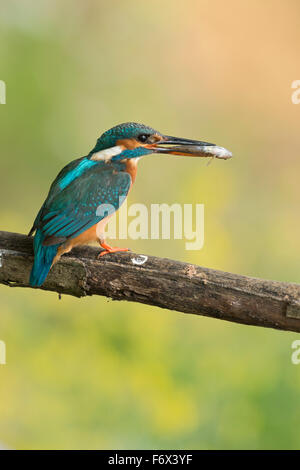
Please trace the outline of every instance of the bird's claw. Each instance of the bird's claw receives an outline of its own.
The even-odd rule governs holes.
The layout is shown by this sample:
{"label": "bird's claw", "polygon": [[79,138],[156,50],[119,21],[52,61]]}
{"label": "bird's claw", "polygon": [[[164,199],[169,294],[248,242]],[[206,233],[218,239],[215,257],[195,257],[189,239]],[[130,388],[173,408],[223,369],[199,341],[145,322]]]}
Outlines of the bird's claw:
{"label": "bird's claw", "polygon": [[106,249],[100,252],[99,256],[98,254],[98,258],[99,258],[107,254],[111,253],[122,252],[126,252],[130,250],[127,248],[111,247],[108,249]]}

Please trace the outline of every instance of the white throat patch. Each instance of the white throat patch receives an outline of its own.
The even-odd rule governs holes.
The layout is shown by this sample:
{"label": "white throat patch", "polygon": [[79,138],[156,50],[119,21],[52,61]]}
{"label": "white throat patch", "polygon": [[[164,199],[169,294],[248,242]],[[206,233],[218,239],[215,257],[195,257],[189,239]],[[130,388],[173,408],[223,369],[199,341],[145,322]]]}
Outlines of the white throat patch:
{"label": "white throat patch", "polygon": [[120,154],[124,149],[123,147],[119,146],[113,146],[115,147],[108,148],[92,154],[91,160],[98,161],[105,161],[107,162],[111,160],[112,158],[113,157]]}

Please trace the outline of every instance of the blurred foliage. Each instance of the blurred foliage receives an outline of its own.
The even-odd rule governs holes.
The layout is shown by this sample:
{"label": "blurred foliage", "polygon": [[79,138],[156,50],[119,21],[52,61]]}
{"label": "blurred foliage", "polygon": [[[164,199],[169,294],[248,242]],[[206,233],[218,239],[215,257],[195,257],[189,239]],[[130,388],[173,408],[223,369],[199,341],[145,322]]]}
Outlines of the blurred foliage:
{"label": "blurred foliage", "polygon": [[[236,158],[228,162],[216,161],[208,167],[201,160],[159,156],[148,157],[139,162],[139,174],[129,202],[205,203],[205,247],[199,252],[184,250],[184,241],[131,240],[129,246],[136,251],[179,259],[215,268],[271,279],[300,282],[299,155],[299,106],[291,104],[291,82],[298,78],[299,2],[274,0],[257,1],[188,0],[184,2],[98,1],[11,1],[0,2],[0,77],[7,85],[7,105],[0,105],[1,150],[0,229],[27,233],[56,173],[69,161],[88,152],[101,132],[118,123],[131,120],[146,123],[165,133],[215,142],[232,150]],[[10,448],[299,448],[299,411],[300,366],[291,365],[291,342],[297,335],[248,327],[127,303],[112,302],[102,298],[75,299],[37,291],[1,288],[0,338],[7,344],[7,365],[0,367],[0,441]]]}

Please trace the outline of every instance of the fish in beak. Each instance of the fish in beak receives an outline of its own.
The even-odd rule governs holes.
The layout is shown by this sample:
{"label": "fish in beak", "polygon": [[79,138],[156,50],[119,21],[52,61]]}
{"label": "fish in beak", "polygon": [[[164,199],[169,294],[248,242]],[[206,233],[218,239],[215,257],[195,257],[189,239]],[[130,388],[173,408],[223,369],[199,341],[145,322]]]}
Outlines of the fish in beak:
{"label": "fish in beak", "polygon": [[174,137],[170,136],[163,136],[162,140],[156,143],[153,147],[157,153],[188,156],[201,157],[209,157],[221,159],[228,159],[232,157],[232,153],[226,149],[218,146],[214,144],[201,141],[187,139]]}

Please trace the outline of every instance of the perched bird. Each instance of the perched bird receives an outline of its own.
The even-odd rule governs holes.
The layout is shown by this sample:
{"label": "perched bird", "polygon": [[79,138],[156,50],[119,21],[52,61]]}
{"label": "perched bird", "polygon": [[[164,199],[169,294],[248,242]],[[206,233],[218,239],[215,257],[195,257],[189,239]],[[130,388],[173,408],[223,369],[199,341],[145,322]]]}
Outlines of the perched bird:
{"label": "perched bird", "polygon": [[[99,256],[119,251],[128,251],[123,248],[114,248],[105,243],[103,235],[104,228],[111,213],[117,211],[126,197],[136,177],[137,163],[140,157],[155,153],[192,156],[211,157],[226,159],[232,156],[230,152],[223,148],[206,142],[172,137],[164,135],[150,127],[140,124],[131,122],[118,125],[107,131],[98,139],[95,146],[88,155],[71,162],[62,169],[52,184],[47,197],[36,217],[28,236],[34,235],[34,262],[30,276],[30,286],[39,286],[43,284],[53,264],[57,262],[62,254],[70,251],[75,246],[97,240],[103,249]],[[103,204],[113,208],[110,213],[99,210]]]}

